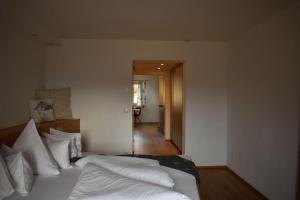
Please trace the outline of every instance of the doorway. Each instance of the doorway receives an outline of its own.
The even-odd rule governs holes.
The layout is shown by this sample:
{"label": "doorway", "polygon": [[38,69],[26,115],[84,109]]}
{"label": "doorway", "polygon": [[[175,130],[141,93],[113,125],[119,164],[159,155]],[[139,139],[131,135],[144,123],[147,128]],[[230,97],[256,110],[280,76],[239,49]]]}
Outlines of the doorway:
{"label": "doorway", "polygon": [[133,152],[136,154],[148,154],[171,155],[176,155],[181,154],[184,150],[184,99],[183,62],[179,61],[160,61],[138,60],[133,62],[133,101],[132,106],[133,112]]}

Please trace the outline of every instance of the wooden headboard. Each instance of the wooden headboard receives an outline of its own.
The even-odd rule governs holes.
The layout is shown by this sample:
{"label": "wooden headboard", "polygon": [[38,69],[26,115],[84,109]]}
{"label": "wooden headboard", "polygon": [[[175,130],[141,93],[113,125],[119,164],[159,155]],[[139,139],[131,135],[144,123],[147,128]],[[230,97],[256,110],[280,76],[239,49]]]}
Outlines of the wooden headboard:
{"label": "wooden headboard", "polygon": [[[63,131],[73,133],[78,132],[76,133],[80,132],[80,119],[66,119],[62,120],[57,120],[48,122],[36,123],[36,126],[39,132],[49,132],[49,128],[54,128],[59,129]],[[12,146],[24,128],[25,128],[26,124],[21,124],[23,125],[19,125],[3,129],[0,129],[0,144],[3,143],[7,145]]]}

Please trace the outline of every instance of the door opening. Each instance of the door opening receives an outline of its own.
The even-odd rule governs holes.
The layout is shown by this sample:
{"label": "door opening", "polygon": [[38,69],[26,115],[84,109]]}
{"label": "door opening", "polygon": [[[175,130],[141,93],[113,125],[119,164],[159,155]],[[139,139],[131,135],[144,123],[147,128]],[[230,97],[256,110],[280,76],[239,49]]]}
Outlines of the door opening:
{"label": "door opening", "polygon": [[133,80],[132,84],[133,90],[133,100],[132,104],[133,122],[133,153],[138,154],[145,154],[176,155],[182,153],[184,150],[184,102],[183,67],[183,62],[179,61],[151,61],[139,60],[133,62]]}

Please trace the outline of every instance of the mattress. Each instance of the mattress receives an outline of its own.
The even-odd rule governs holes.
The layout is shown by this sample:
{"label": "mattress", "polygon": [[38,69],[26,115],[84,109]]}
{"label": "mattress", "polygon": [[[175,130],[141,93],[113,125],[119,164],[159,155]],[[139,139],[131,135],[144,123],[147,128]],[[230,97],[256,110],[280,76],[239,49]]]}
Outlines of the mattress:
{"label": "mattress", "polygon": [[[60,175],[58,176],[44,177],[46,176],[35,176],[34,186],[33,184],[32,190],[28,196],[24,197],[17,194],[11,196],[6,200],[42,200],[40,199],[47,200],[66,200],[71,192],[76,183],[82,169],[75,167],[70,169],[62,170]],[[174,169],[166,167],[161,167],[168,172],[175,182],[174,190],[185,194],[193,200],[200,200],[198,190],[195,178],[191,175],[181,171]]]}

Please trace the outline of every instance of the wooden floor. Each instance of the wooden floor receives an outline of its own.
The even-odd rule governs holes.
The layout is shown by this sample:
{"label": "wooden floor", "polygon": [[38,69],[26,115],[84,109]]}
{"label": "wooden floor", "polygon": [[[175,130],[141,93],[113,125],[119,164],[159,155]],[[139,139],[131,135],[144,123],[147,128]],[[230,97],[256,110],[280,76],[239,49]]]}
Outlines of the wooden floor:
{"label": "wooden floor", "polygon": [[229,171],[225,169],[199,169],[200,179],[199,191],[200,191],[201,200],[265,200],[267,199],[257,193],[250,188],[238,178]]}
{"label": "wooden floor", "polygon": [[169,141],[165,141],[164,136],[162,132],[158,126],[158,124],[135,124],[134,131],[133,130],[134,146],[134,153],[137,154],[142,154],[163,155],[177,155],[180,153],[179,152],[175,146]]}
{"label": "wooden floor", "polygon": [[[238,178],[228,170],[224,168],[212,169],[203,168],[199,169],[200,179],[199,189],[201,198],[201,200],[266,200],[264,198],[250,188]],[[157,124],[137,124],[134,128],[134,148],[135,154],[172,155],[178,155],[179,151],[177,149],[170,141],[165,141],[164,136],[160,130]]]}

